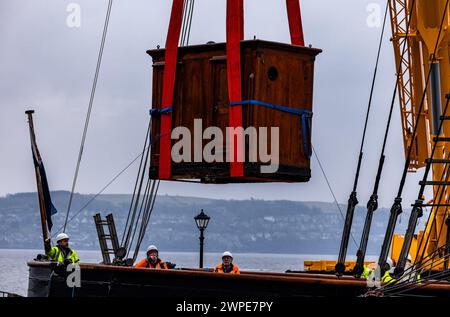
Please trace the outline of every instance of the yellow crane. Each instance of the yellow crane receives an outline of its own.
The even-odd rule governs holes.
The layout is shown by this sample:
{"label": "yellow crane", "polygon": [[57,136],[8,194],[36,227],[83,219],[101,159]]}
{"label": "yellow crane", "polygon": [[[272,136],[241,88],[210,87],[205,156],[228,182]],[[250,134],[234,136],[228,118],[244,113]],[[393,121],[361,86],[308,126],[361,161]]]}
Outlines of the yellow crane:
{"label": "yellow crane", "polygon": [[[329,271],[334,269],[338,275],[351,270],[357,277],[363,273],[364,261],[373,213],[378,207],[378,187],[384,160],[384,151],[396,92],[399,100],[405,153],[405,166],[397,195],[392,206],[378,263],[383,273],[386,268],[387,258],[391,258],[397,266],[397,274],[402,274],[408,258],[428,269],[441,270],[448,267],[447,260],[449,253],[446,247],[450,239],[448,211],[450,207],[450,111],[446,112],[450,97],[450,21],[449,0],[388,0],[385,16],[385,24],[389,13],[392,31],[392,39],[397,72],[397,84],[392,101],[390,114],[373,193],[367,205],[367,215],[357,255],[357,261],[345,261],[354,211],[358,202],[356,190],[361,163],[365,131],[364,132],[354,186],[348,204],[338,261],[305,261],[305,269],[315,271]],[[402,211],[402,194],[407,172],[416,172],[420,169],[424,170],[417,200],[413,203],[407,231],[404,235],[394,233],[398,217]],[[430,211],[426,225],[416,234],[417,223],[425,208]],[[427,186],[432,186],[432,196],[426,202],[424,196]],[[424,266],[421,260],[433,258],[432,264]],[[373,85],[368,109],[369,113],[373,89]],[[384,25],[380,43],[379,54],[384,31]],[[376,76],[376,67],[373,81]]]}
{"label": "yellow crane", "polygon": [[[398,86],[405,152],[407,156],[411,144],[411,157],[408,168],[410,172],[415,172],[431,163],[432,181],[420,185],[433,185],[432,196],[420,207],[429,207],[431,213],[425,227],[411,237],[410,245],[405,245],[405,235],[395,234],[392,239],[390,256],[394,261],[398,261],[402,250],[409,253],[412,258],[413,262],[417,262],[443,248],[448,242],[448,230],[446,222],[448,216],[449,204],[448,170],[450,166],[449,156],[450,152],[450,143],[446,136],[450,136],[450,123],[447,113],[442,113],[447,103],[447,95],[450,91],[450,35],[449,31],[450,19],[448,0],[389,0],[389,7],[393,34],[392,39],[396,64],[400,71]],[[442,256],[445,252],[436,255],[442,259],[434,264],[433,270],[442,269],[445,262]],[[404,41],[406,41],[406,53],[402,56],[401,52]],[[416,134],[413,141],[413,129],[417,125]],[[441,132],[438,130],[442,120]],[[406,31],[409,23],[409,32]],[[432,153],[433,146],[436,150]]]}

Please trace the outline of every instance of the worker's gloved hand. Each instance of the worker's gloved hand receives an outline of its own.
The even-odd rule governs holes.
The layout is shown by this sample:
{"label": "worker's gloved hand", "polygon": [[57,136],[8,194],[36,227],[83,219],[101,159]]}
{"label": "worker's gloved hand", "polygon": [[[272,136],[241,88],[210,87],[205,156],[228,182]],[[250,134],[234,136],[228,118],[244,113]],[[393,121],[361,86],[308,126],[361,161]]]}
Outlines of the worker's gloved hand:
{"label": "worker's gloved hand", "polygon": [[64,261],[64,265],[67,266],[73,263],[72,260],[68,259],[65,259]]}
{"label": "worker's gloved hand", "polygon": [[52,239],[49,238],[45,239],[44,243],[45,247],[45,251],[47,252],[50,251],[51,247],[51,240]]}

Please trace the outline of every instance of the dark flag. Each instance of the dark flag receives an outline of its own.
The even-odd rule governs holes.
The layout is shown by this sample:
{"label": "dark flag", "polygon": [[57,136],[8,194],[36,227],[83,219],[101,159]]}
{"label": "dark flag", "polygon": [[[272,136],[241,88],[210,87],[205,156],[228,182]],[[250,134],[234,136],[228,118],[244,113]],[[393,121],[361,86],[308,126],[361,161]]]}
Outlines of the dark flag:
{"label": "dark flag", "polygon": [[52,220],[52,215],[56,214],[57,211],[52,202],[44,165],[37,146],[36,141],[33,122],[31,116],[32,112],[28,113],[29,117],[30,134],[31,142],[31,146],[32,152],[36,175],[37,185],[41,212],[42,214],[44,208],[48,231],[49,230],[50,232],[53,225]]}

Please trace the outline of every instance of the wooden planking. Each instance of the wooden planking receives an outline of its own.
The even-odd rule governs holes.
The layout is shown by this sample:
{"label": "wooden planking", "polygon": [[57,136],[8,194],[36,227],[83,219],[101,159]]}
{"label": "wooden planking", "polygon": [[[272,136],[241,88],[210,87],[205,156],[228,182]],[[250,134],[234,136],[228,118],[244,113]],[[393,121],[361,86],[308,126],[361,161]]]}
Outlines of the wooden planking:
{"label": "wooden planking", "polygon": [[[242,83],[244,100],[253,99],[294,108],[312,109],[313,66],[315,57],[321,50],[264,41],[242,41]],[[225,43],[180,47],[173,117],[173,128],[177,126],[186,126],[193,132],[195,118],[203,118],[203,129],[209,126],[217,126],[223,129],[227,126],[229,113],[225,47]],[[280,127],[280,171],[274,174],[266,175],[259,174],[258,164],[246,163],[245,175],[248,179],[242,181],[306,181],[310,178],[309,161],[303,152],[300,117],[260,106],[244,105],[243,110],[243,127],[269,127],[276,126]],[[226,182],[229,175],[229,163],[172,163],[172,178],[199,178],[203,180]],[[154,67],[153,108],[159,109],[164,58],[164,50],[147,51],[153,58]],[[156,178],[159,162],[158,146],[152,147],[151,177]],[[276,67],[279,77],[272,81],[267,77],[270,67]],[[154,117],[153,137],[159,133],[159,119]],[[222,150],[224,159],[227,154]],[[190,146],[194,149],[193,140]]]}

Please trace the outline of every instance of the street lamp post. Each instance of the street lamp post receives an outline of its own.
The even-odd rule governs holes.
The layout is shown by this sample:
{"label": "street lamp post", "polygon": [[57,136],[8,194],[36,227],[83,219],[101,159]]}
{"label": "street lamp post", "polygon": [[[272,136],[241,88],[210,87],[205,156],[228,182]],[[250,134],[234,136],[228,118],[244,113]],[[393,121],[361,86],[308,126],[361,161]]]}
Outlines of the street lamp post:
{"label": "street lamp post", "polygon": [[199,267],[203,269],[203,257],[204,237],[204,231],[209,223],[210,217],[206,215],[202,208],[201,213],[194,217],[197,226],[200,232],[200,238],[199,236],[200,244],[200,250]]}

